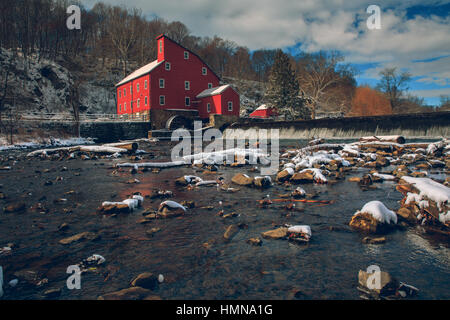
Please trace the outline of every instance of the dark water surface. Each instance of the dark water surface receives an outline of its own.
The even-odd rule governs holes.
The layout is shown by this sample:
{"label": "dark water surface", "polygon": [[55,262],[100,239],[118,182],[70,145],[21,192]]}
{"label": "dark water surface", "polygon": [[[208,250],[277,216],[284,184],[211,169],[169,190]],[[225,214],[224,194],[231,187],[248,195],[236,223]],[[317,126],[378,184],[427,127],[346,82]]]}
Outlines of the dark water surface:
{"label": "dark water surface", "polygon": [[[38,271],[50,281],[41,288],[17,287],[6,291],[5,299],[41,299],[45,290],[59,287],[62,291],[60,299],[94,299],[103,294],[129,287],[131,279],[144,271],[164,275],[165,281],[155,293],[164,299],[290,299],[298,291],[297,297],[308,299],[359,299],[359,293],[356,289],[358,271],[374,264],[403,282],[416,286],[420,289],[419,299],[450,299],[450,253],[448,240],[425,235],[419,226],[389,233],[385,244],[377,245],[362,244],[361,239],[365,236],[349,229],[348,223],[352,215],[368,201],[380,199],[388,208],[396,210],[402,197],[395,189],[395,183],[385,182],[377,185],[377,190],[363,192],[356,183],[346,181],[348,177],[367,173],[369,169],[355,169],[346,175],[346,179],[332,185],[301,185],[306,191],[319,193],[318,200],[336,200],[334,204],[323,206],[315,204],[296,204],[304,208],[304,212],[291,212],[284,209],[285,203],[276,203],[266,209],[259,208],[256,201],[269,194],[272,199],[297,188],[277,185],[265,190],[241,187],[238,193],[226,193],[214,187],[202,187],[191,191],[174,185],[174,179],[186,174],[194,174],[208,180],[221,176],[229,183],[236,172],[248,173],[249,168],[220,168],[218,175],[204,175],[189,167],[165,169],[158,174],[149,172],[132,175],[125,170],[117,176],[112,175],[114,163],[128,160],[69,161],[21,160],[9,171],[0,171],[1,190],[7,197],[0,201],[2,207],[13,200],[25,202],[28,207],[40,202],[51,210],[45,214],[29,210],[25,213],[0,214],[0,248],[13,241],[15,246],[11,255],[0,258],[0,265],[4,267],[5,283],[14,278],[13,273],[22,269]],[[96,211],[103,201],[121,201],[137,191],[147,195],[154,188],[174,191],[174,201],[194,200],[197,208],[188,210],[188,214],[182,217],[139,224],[143,210],[115,217],[100,216]],[[312,239],[309,244],[300,245],[280,240],[264,240],[261,247],[252,246],[245,241],[284,223],[311,225]],[[67,290],[66,285],[66,268],[93,254],[100,254],[106,258],[106,263],[94,271],[82,275],[82,290]],[[85,231],[95,232],[101,235],[100,240],[79,242],[64,246],[57,242],[62,239]],[[223,234],[229,224],[248,224],[248,229],[243,229],[229,242],[224,241]],[[160,153],[171,150],[165,142],[156,147],[143,147],[157,156],[152,162],[163,158]],[[218,216],[221,200],[226,213],[237,212],[239,217],[224,219]],[[144,208],[157,208],[162,200],[145,198]],[[145,231],[155,227],[162,229],[150,238]],[[57,231],[59,225],[65,222],[71,227],[65,232]],[[130,185],[124,182],[136,177],[142,183]],[[53,199],[68,198],[66,204],[54,204]],[[43,186],[46,180],[53,180],[53,186]],[[214,210],[200,209],[201,206],[214,206]],[[70,190],[76,191],[76,195],[65,195]],[[23,155],[23,152],[9,152],[14,155]],[[54,181],[59,176],[63,177],[63,181]],[[1,165],[13,165],[10,160]],[[60,171],[64,165],[69,171]]]}

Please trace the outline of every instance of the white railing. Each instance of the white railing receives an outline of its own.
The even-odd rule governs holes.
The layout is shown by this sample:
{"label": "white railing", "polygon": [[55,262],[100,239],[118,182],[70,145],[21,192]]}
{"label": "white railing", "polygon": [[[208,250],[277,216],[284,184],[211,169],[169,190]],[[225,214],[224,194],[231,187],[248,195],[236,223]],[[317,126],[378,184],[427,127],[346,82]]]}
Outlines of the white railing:
{"label": "white railing", "polygon": [[[36,113],[30,112],[28,113],[22,112],[13,115],[7,114],[3,114],[2,117],[3,120],[9,120],[32,121],[44,121],[67,122],[75,122],[73,114],[69,113]],[[137,122],[149,121],[149,114],[124,114],[120,115],[116,114],[79,114],[80,122],[118,122],[122,121]]]}

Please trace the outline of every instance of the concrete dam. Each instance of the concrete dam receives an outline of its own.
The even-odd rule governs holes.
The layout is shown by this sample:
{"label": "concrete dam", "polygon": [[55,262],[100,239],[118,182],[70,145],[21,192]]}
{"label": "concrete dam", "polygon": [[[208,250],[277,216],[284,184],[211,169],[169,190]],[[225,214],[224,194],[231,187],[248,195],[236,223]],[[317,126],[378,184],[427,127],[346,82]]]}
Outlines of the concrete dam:
{"label": "concrete dam", "polygon": [[450,133],[450,112],[435,112],[433,113],[407,114],[380,116],[361,117],[331,118],[311,120],[293,121],[270,121],[258,122],[254,121],[238,122],[233,124],[226,129],[224,133],[224,138],[229,138],[238,137],[251,139],[257,137],[260,129],[268,129],[268,138],[270,138],[270,129],[279,129],[279,139],[310,139],[314,138],[341,139],[348,139],[359,138],[363,136],[400,135],[410,138],[430,138],[449,137]]}

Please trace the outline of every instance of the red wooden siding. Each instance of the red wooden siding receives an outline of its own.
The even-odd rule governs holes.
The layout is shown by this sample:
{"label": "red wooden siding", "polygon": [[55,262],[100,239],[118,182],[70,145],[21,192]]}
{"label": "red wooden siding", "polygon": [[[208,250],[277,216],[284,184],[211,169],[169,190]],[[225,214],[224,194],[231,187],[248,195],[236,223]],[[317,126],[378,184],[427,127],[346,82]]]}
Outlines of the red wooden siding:
{"label": "red wooden siding", "polygon": [[[158,55],[153,68],[145,74],[140,74],[137,78],[121,84],[117,86],[117,114],[144,112],[150,108],[161,109],[199,109],[200,118],[206,118],[209,116],[206,108],[206,98],[198,99],[196,97],[199,93],[208,88],[208,84],[212,84],[212,88],[220,85],[220,78],[195,54],[181,46],[166,36],[162,35],[156,38],[158,49]],[[215,97],[210,99],[215,102],[211,104],[211,113],[222,114],[239,114],[239,97],[234,90],[226,90],[221,97]],[[221,108],[225,100],[233,101],[233,111],[229,112],[227,107]],[[165,96],[165,104],[160,106],[160,96]],[[160,79],[164,79],[164,88],[160,88]],[[189,90],[185,90],[185,82],[189,81]],[[170,71],[166,70],[166,63],[170,63]],[[190,99],[190,106],[186,106],[186,98]],[[148,97],[148,105],[145,107],[145,97]],[[145,90],[145,80],[148,80],[148,86]],[[137,102],[139,98],[140,103],[138,108]],[[139,92],[136,90],[139,83]],[[123,94],[126,89],[126,96]],[[206,68],[206,74],[203,73]],[[130,90],[131,85],[134,88]],[[126,102],[126,111],[124,108]],[[132,110],[131,103],[133,101]],[[185,57],[186,52],[188,57]]]}

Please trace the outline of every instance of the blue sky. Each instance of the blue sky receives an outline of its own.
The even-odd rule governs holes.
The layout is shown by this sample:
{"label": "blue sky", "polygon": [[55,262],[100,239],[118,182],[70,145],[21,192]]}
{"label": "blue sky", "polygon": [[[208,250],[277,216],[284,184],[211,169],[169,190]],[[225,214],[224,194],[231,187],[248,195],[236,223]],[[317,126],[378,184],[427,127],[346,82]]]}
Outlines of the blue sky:
{"label": "blue sky", "polygon": [[[424,98],[429,104],[438,105],[440,95],[450,95],[450,1],[432,0],[428,1],[418,0],[403,1],[393,0],[376,1],[312,0],[229,0],[225,1],[211,0],[104,0],[111,5],[122,4],[128,7],[139,7],[147,17],[158,16],[170,21],[183,21],[192,33],[199,36],[219,36],[233,41],[252,50],[263,48],[282,48],[293,53],[297,51],[315,52],[319,50],[338,50],[346,56],[346,61],[355,65],[360,71],[357,80],[359,84],[375,85],[379,79],[379,71],[386,67],[397,67],[398,70],[411,72],[413,80],[410,84],[410,93]],[[378,5],[381,10],[381,30],[371,30],[367,29],[366,20],[371,15],[366,12],[368,5]],[[81,0],[87,7],[91,7],[96,0]]]}

